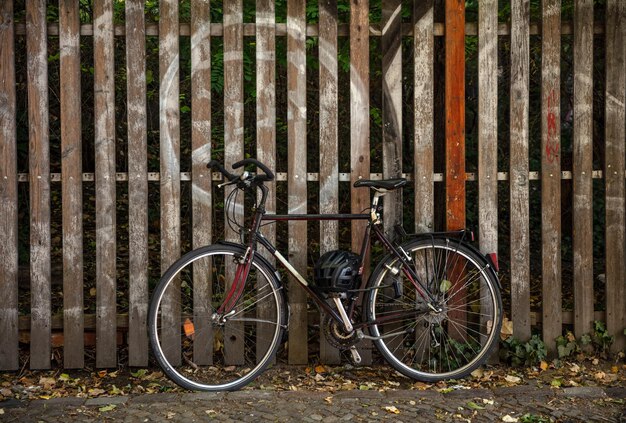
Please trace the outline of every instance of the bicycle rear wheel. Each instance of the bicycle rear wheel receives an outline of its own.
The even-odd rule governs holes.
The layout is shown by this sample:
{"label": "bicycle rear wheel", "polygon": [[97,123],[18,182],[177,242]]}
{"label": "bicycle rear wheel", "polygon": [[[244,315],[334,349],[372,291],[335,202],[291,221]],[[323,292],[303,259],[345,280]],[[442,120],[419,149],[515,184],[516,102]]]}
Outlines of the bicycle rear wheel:
{"label": "bicycle rear wheel", "polygon": [[404,244],[403,248],[411,258],[411,264],[419,280],[437,300],[440,311],[434,311],[429,307],[416,286],[404,272],[397,257],[389,256],[380,263],[374,271],[369,282],[370,291],[366,304],[368,321],[378,323],[370,326],[371,335],[380,339],[374,340],[377,348],[388,362],[401,373],[412,378],[429,382],[466,377],[487,359],[499,336],[502,316],[502,307],[497,278],[488,261],[469,247],[455,240],[445,239],[420,239]]}
{"label": "bicycle rear wheel", "polygon": [[283,334],[287,319],[282,288],[273,268],[256,256],[252,261],[249,274],[238,300],[231,311],[219,309],[230,298],[237,298],[237,292],[229,295],[235,275],[245,253],[245,247],[236,245],[212,245],[197,249],[183,256],[166,271],[154,292],[149,311],[149,332],[153,351],[161,367],[170,378],[182,387],[193,390],[216,391],[239,389],[251,381],[273,360]]}

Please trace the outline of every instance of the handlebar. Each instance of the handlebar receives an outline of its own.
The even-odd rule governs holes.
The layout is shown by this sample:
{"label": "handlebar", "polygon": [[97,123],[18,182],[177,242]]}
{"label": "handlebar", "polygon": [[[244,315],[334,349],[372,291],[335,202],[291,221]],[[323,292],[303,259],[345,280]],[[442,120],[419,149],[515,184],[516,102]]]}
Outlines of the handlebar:
{"label": "handlebar", "polygon": [[[274,175],[267,166],[255,159],[249,158],[237,162],[232,165],[233,169],[236,169],[246,165],[251,164],[256,166],[261,169],[265,173],[255,175],[254,178],[258,181],[270,181],[274,179]],[[211,160],[207,165],[208,168],[214,168],[218,170],[225,178],[232,182],[238,179],[240,179],[240,175],[236,175],[229,172],[224,168],[224,166],[215,160]]]}

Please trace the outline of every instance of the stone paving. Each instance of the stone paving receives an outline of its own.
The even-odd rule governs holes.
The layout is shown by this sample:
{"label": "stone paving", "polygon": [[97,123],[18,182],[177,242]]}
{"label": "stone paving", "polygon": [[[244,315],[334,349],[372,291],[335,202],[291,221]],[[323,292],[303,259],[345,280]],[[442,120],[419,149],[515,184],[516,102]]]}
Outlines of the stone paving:
{"label": "stone paving", "polygon": [[29,401],[8,400],[0,403],[0,421],[5,422],[99,422],[104,421],[149,422],[167,421],[180,422],[211,421],[228,422],[289,421],[316,422],[370,421],[419,422],[441,421],[490,422],[496,421],[523,422],[626,422],[626,387],[611,388],[583,387],[555,389],[522,385],[513,387],[488,389],[461,389],[442,394],[434,390],[342,391],[334,393],[307,390],[295,391],[248,390],[226,393],[163,393],[131,396],[103,397],[88,399],[72,397]]}

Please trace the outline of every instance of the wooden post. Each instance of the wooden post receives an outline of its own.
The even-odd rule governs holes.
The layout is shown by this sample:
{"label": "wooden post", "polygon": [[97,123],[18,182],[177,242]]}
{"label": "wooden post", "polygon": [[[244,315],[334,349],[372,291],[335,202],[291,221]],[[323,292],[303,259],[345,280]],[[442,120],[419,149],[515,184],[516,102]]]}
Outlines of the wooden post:
{"label": "wooden post", "polygon": [[[257,106],[257,159],[274,171],[276,167],[276,91],[275,82],[276,78],[275,17],[274,0],[257,0],[256,30]],[[269,341],[274,329],[270,324],[257,323],[257,357],[261,357],[267,350]],[[266,212],[275,213],[276,209],[276,181],[265,182],[269,190],[266,202]],[[260,302],[257,311],[260,319],[271,320],[272,310],[268,302]],[[276,239],[276,230],[275,225],[269,225],[262,229],[264,234],[268,240],[274,244]],[[258,289],[262,290],[267,282],[259,274]],[[266,251],[262,252],[271,264],[275,263],[274,257]]]}
{"label": "wooden post", "polygon": [[99,22],[94,27],[94,94],[96,169],[95,181],[96,185],[96,280],[97,288],[96,367],[117,367],[116,288],[116,202],[115,143],[114,56],[113,2],[108,0],[96,0],[94,4],[94,22]]}
{"label": "wooden post", "polygon": [[605,61],[606,65],[605,108],[605,168],[606,188],[605,193],[606,221],[606,291],[607,331],[616,338],[611,348],[614,352],[622,351],[626,345],[626,337],[623,332],[626,322],[626,293],[625,282],[626,278],[625,227],[625,176],[624,172],[625,162],[625,96],[626,76],[625,61],[626,6],[622,0],[608,0],[607,4],[606,23],[606,40]]}
{"label": "wooden post", "polygon": [[413,28],[414,38],[413,42],[414,64],[414,182],[415,228],[418,233],[434,231],[434,182],[433,178],[434,170],[434,88],[434,7],[433,0],[414,0],[413,7]]}
{"label": "wooden post", "polygon": [[[319,141],[320,169],[319,181],[320,185],[319,209],[320,213],[337,214],[339,209],[338,202],[339,173],[338,152],[338,72],[337,39],[338,12],[336,0],[319,0],[319,91],[319,105],[320,137]],[[321,221],[320,226],[320,255],[338,248],[338,221]],[[340,362],[340,351],[329,345],[322,332],[320,336],[320,359],[323,363],[334,364]]]}
{"label": "wooden post", "polygon": [[542,4],[542,108],[541,112],[542,132],[541,156],[542,160],[541,180],[542,250],[542,279],[543,339],[551,355],[556,352],[556,339],[562,333],[561,271],[561,181],[560,148],[560,77],[561,21],[560,16],[561,0],[544,0]]}
{"label": "wooden post", "polygon": [[[382,8],[382,42],[383,100],[382,104],[383,120],[383,178],[398,178],[402,176],[402,60],[401,35],[402,18],[401,9],[401,0],[384,0]],[[403,209],[402,190],[397,190],[388,193],[383,200],[384,206],[383,218],[386,233],[393,239],[395,235],[394,227],[402,222]]]}
{"label": "wooden post", "polygon": [[[212,185],[211,170],[206,167],[211,158],[211,69],[210,2],[199,0],[193,0],[191,4],[191,50],[192,136],[192,185],[193,249],[211,243],[213,215],[212,208]],[[195,334],[193,360],[197,365],[210,365],[213,361],[213,330],[209,319],[213,311],[209,306],[212,290],[210,259],[202,259],[194,264],[193,294]]]}
{"label": "wooden post", "polygon": [[509,159],[510,173],[510,258],[511,292],[511,316],[514,336],[524,342],[531,338],[530,292],[529,203],[529,165],[528,161],[529,129],[529,0],[511,2],[511,69],[510,92],[510,155]]}
{"label": "wooden post", "polygon": [[573,146],[573,224],[574,298],[575,318],[574,331],[577,338],[584,334],[592,333],[594,308],[593,279],[593,186],[592,174],[593,170],[593,17],[593,0],[576,0],[574,12],[574,119]]}
{"label": "wooden post", "polygon": [[0,297],[0,353],[0,370],[17,370],[19,366],[18,337],[18,209],[17,176],[16,95],[15,81],[13,0],[0,3],[0,140],[0,209],[0,278],[4,292]]}
{"label": "wooden post", "polygon": [[64,368],[84,368],[83,279],[82,168],[81,131],[81,105],[80,30],[79,7],[77,2],[70,0],[61,0],[59,4],[60,81],[62,169],[63,259]]}
{"label": "wooden post", "polygon": [[[160,86],[159,90],[160,116],[160,197],[161,219],[161,268],[162,274],[180,255],[180,127],[179,96],[179,45],[178,0],[161,0],[159,9],[160,13],[159,26],[159,66]],[[181,351],[180,280],[175,280],[166,293],[163,300],[162,331],[163,344],[169,346],[164,348],[170,362],[174,365],[181,363]]]}
{"label": "wooden post", "polygon": [[27,17],[26,26],[27,37],[28,75],[29,154],[30,225],[31,319],[31,345],[30,365],[32,369],[45,369],[50,367],[51,347],[51,279],[50,200],[49,149],[48,87],[46,2],[39,0],[28,0],[26,4]]}
{"label": "wooden post", "polygon": [[129,352],[129,366],[148,366],[147,305],[149,300],[148,283],[148,217],[147,143],[146,89],[145,31],[144,4],[143,0],[126,0],[126,56],[127,78],[128,154],[129,240],[129,330],[128,334]]}
{"label": "wooden post", "polygon": [[[241,0],[224,2],[224,118],[224,140],[225,164],[228,169],[234,163],[243,159],[244,143],[244,118],[243,65],[243,6]],[[230,322],[225,328],[225,355],[228,363],[235,365],[244,363],[244,341],[238,334],[243,333],[242,322]],[[235,207],[235,219],[242,222],[244,206],[243,201],[239,200]],[[226,237],[227,241],[239,242],[239,234],[227,228]],[[226,278],[229,284],[234,281],[234,272],[227,272]],[[225,199],[232,191],[233,187],[226,187],[224,191]]]}
{"label": "wooden post", "polygon": [[[294,0],[287,3],[287,52],[288,68],[287,72],[288,96],[288,206],[290,213],[307,214],[307,162],[306,99],[306,0]],[[289,364],[306,364],[308,360],[307,323],[307,302],[305,293],[294,280],[290,279],[290,293],[289,298],[292,314],[289,333]],[[307,266],[307,223],[303,221],[291,221],[289,225],[289,260],[301,274],[306,274]]]}

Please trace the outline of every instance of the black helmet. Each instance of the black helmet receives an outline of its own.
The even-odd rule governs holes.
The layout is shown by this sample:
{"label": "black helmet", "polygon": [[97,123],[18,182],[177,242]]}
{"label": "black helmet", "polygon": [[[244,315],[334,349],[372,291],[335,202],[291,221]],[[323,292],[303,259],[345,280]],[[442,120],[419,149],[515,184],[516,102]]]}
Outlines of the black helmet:
{"label": "black helmet", "polygon": [[326,253],[320,257],[314,268],[314,275],[317,286],[326,289],[336,291],[343,291],[353,289],[355,284],[358,282],[360,260],[359,256],[351,252],[340,250],[334,250]]}

